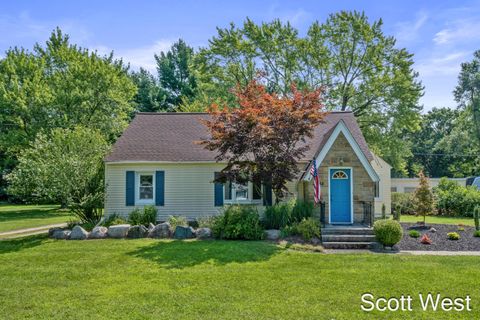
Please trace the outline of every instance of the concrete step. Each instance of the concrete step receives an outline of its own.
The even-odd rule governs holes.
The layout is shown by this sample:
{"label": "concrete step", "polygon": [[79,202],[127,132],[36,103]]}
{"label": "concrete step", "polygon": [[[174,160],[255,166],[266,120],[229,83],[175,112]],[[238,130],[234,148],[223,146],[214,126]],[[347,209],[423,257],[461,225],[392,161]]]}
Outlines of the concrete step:
{"label": "concrete step", "polygon": [[328,242],[374,242],[375,240],[375,236],[371,234],[352,234],[354,235],[346,234],[322,234],[322,241],[323,243]]}
{"label": "concrete step", "polygon": [[373,235],[373,229],[366,227],[355,227],[335,228],[328,227],[326,228],[322,228],[322,234],[329,235]]}
{"label": "concrete step", "polygon": [[326,249],[370,249],[374,247],[375,246],[375,242],[325,242],[321,245]]}

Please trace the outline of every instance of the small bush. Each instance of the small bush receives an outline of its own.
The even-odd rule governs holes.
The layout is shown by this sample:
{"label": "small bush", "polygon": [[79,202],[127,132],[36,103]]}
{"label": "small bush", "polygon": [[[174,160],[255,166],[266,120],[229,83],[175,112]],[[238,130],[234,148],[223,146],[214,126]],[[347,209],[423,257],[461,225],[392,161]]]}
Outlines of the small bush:
{"label": "small bush", "polygon": [[283,227],[285,228],[280,229],[280,237],[283,238],[295,235],[298,235],[297,224],[298,223],[296,223]]}
{"label": "small bush", "polygon": [[474,237],[480,237],[480,230],[476,230],[474,233]]}
{"label": "small bush", "polygon": [[462,227],[460,227],[460,229],[459,227],[457,231],[461,232],[466,230]]}
{"label": "small bush", "polygon": [[68,223],[67,221],[67,229],[73,229],[76,225],[80,226],[87,231],[91,231],[95,226],[96,224],[92,222],[84,222],[72,220],[71,219]]}
{"label": "small bush", "polygon": [[381,209],[382,219],[386,219],[386,207],[384,203],[383,202]]}
{"label": "small bush", "polygon": [[400,241],[403,235],[403,231],[400,223],[394,220],[379,220],[374,223],[374,231],[377,241],[378,241],[385,246],[389,246],[390,247],[394,245]]}
{"label": "small bush", "polygon": [[308,219],[304,219],[296,225],[296,231],[304,240],[309,241],[315,237],[320,238],[321,233],[320,229],[320,225],[318,221],[316,219],[310,218],[306,218]]}
{"label": "small bush", "polygon": [[480,206],[478,205],[477,205],[474,210],[473,217],[474,215],[475,228],[478,232],[480,229]]}
{"label": "small bush", "polygon": [[292,208],[291,215],[290,223],[300,222],[304,219],[309,218],[313,216],[314,206],[313,202],[309,201],[296,200]]}
{"label": "small bush", "polygon": [[188,226],[188,222],[185,216],[169,216],[168,221],[170,225],[172,230],[175,230],[177,226]]}
{"label": "small bush", "polygon": [[214,223],[215,219],[215,217],[213,216],[207,216],[205,217],[200,217],[196,219],[199,228],[211,228]]}
{"label": "small bush", "polygon": [[420,232],[416,230],[410,230],[409,232],[409,236],[413,238],[419,238],[420,236]]}
{"label": "small bush", "polygon": [[451,233],[447,233],[447,236],[449,240],[458,240],[460,239],[460,235],[456,232],[449,232]]}
{"label": "small bush", "polygon": [[393,209],[393,220],[400,221],[401,213],[401,206],[398,205],[395,209],[394,211]]}
{"label": "small bush", "polygon": [[155,206],[145,206],[142,211],[138,208],[132,211],[129,215],[129,216],[128,220],[130,224],[135,225],[145,225],[145,226],[151,223],[155,224],[156,220],[157,212],[157,210]]}
{"label": "small bush", "polygon": [[399,213],[407,215],[411,215],[415,214],[413,195],[412,193],[403,193],[393,192],[391,193],[392,201],[392,207],[397,209],[396,210],[396,211],[400,210],[400,212]]}
{"label": "small bush", "polygon": [[429,238],[427,234],[424,234],[420,240],[421,243],[424,244],[428,245],[432,244],[432,240]]}
{"label": "small bush", "polygon": [[139,225],[143,215],[140,209],[137,208],[130,212],[128,216],[128,222],[133,225]]}
{"label": "small bush", "polygon": [[458,216],[466,216],[473,217],[474,210],[480,201],[480,190],[470,186],[467,187],[458,185],[456,182],[448,180],[447,178],[442,178],[440,181],[438,186],[433,189],[437,199],[437,206],[439,214],[443,215]]}
{"label": "small bush", "polygon": [[264,230],[261,226],[258,213],[254,207],[233,205],[228,207],[222,215],[215,218],[212,228],[213,235],[217,238],[222,239],[257,240],[264,239]]}
{"label": "small bush", "polygon": [[265,210],[264,218],[262,222],[266,230],[267,229],[280,229],[284,227],[290,223],[290,219],[292,210],[292,202],[282,203],[267,207]]}
{"label": "small bush", "polygon": [[109,227],[112,225],[126,224],[127,222],[125,219],[117,214],[113,214],[108,216],[104,219],[104,220],[101,225],[108,228]]}

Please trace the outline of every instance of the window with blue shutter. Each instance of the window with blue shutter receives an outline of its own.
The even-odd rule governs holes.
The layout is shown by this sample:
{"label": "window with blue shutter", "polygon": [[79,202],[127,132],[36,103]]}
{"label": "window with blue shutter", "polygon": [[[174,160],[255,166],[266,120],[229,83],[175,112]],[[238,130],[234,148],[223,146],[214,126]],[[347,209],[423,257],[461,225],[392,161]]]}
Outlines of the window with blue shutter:
{"label": "window with blue shutter", "polygon": [[126,206],[134,206],[135,204],[135,172],[133,171],[126,171],[126,193],[125,197],[126,201]]}
{"label": "window with blue shutter", "polygon": [[224,187],[222,183],[216,182],[216,179],[220,177],[220,172],[215,172],[214,175],[215,182],[214,185],[214,205],[217,206],[223,206],[224,202]]}
{"label": "window with blue shutter", "polygon": [[163,171],[156,171],[155,174],[155,185],[156,183],[155,190],[155,205],[158,206],[164,206],[165,196],[165,172]]}

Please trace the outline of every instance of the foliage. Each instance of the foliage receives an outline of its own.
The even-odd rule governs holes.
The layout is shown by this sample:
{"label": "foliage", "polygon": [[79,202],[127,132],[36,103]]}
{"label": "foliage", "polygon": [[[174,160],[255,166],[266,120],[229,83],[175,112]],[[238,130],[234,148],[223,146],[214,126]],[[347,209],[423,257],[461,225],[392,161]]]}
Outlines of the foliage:
{"label": "foliage", "polygon": [[108,228],[109,227],[113,225],[127,224],[128,222],[126,219],[121,216],[117,214],[112,214],[105,217],[106,218],[102,221],[101,225]]}
{"label": "foliage", "polygon": [[408,193],[392,192],[391,195],[392,203],[392,207],[394,207],[400,216],[401,215],[411,215],[415,214],[415,210],[414,206],[413,195],[412,193]]}
{"label": "foliage", "polygon": [[374,224],[374,228],[373,226],[374,231],[377,241],[386,246],[390,247],[394,245],[400,241],[403,235],[403,231],[401,226],[399,222],[394,220],[385,220],[377,220]]}
{"label": "foliage", "polygon": [[433,189],[436,197],[436,203],[439,214],[443,215],[462,216],[467,216],[472,217],[474,209],[480,202],[480,191],[474,188],[461,186],[456,183],[443,177],[440,181],[438,186]]}
{"label": "foliage", "polygon": [[202,141],[203,145],[209,150],[218,152],[217,161],[227,161],[226,167],[222,170],[223,180],[228,179],[232,181],[260,181],[264,183],[270,183],[278,203],[288,191],[286,185],[287,181],[293,180],[298,172],[298,161],[309,147],[299,143],[308,137],[312,137],[313,130],[323,117],[322,106],[320,102],[320,90],[311,91],[299,91],[292,85],[290,94],[286,96],[281,96],[274,93],[268,93],[265,87],[254,80],[249,82],[245,89],[237,87],[235,94],[239,101],[236,108],[230,109],[225,106],[221,107],[213,104],[209,110],[212,118],[204,122],[211,134],[212,139]]}
{"label": "foliage", "polygon": [[87,231],[91,231],[96,225],[95,223],[91,222],[83,222],[75,220],[71,220],[67,222],[67,229],[71,230],[72,229],[77,225],[81,227]]}
{"label": "foliage", "polygon": [[415,211],[417,215],[422,215],[424,219],[425,224],[426,215],[432,215],[434,208],[434,196],[429,184],[427,177],[424,175],[423,171],[420,171],[418,177],[419,175],[419,187],[415,190],[413,199],[414,201]]}
{"label": "foliage", "polygon": [[314,204],[313,202],[309,201],[305,201],[296,199],[292,208],[291,218],[291,222],[299,222],[306,218],[309,218],[313,216]]}
{"label": "foliage", "polygon": [[213,225],[215,221],[216,216],[206,216],[204,217],[200,217],[196,219],[197,223],[199,228],[212,228]]}
{"label": "foliage", "polygon": [[447,236],[449,240],[458,240],[460,239],[460,235],[456,232],[451,232],[447,233]]}
{"label": "foliage", "polygon": [[433,241],[428,236],[427,234],[424,234],[420,240],[420,243],[428,245],[432,244]]}
{"label": "foliage", "polygon": [[186,227],[188,226],[188,222],[185,216],[169,216],[168,221],[168,222],[170,225],[172,230],[175,230],[177,226],[182,226]]}
{"label": "foliage", "polygon": [[405,49],[396,47],[394,38],[383,34],[381,20],[370,23],[364,13],[342,11],[329,16],[325,23],[316,22],[311,25],[305,37],[300,37],[297,30],[289,23],[283,23],[279,20],[257,25],[248,18],[240,28],[232,24],[226,28],[219,28],[217,35],[210,40],[210,46],[200,51],[196,63],[203,74],[200,89],[210,97],[217,95],[230,102],[235,101],[235,97],[227,93],[228,89],[238,83],[244,87],[260,73],[265,76],[265,82],[270,92],[276,92],[284,95],[288,93],[290,84],[294,82],[303,88],[316,88],[321,85],[326,86],[325,102],[328,109],[353,110],[368,142],[374,150],[398,170],[403,171],[406,158],[410,153],[408,140],[402,139],[403,134],[419,129],[420,108],[418,101],[424,89],[418,79],[418,73],[413,70],[412,54],[408,53]]}
{"label": "foliage", "polygon": [[480,237],[480,230],[475,230],[474,235],[474,237]]}
{"label": "foliage", "polygon": [[24,150],[19,157],[19,163],[15,170],[6,177],[10,184],[8,193],[29,201],[47,201],[55,203],[61,203],[69,207],[76,216],[83,222],[91,222],[95,223],[100,219],[104,196],[104,169],[103,158],[109,148],[107,143],[99,131],[80,127],[72,129],[54,129],[49,136],[45,134],[39,134],[33,147]]}
{"label": "foliage", "polygon": [[248,206],[241,206],[235,205],[233,206],[229,206],[222,215],[217,217],[212,228],[213,235],[219,239],[244,240],[258,240],[264,238],[264,231],[260,223],[258,213],[254,207]]}
{"label": "foliage", "polygon": [[415,230],[410,230],[409,232],[409,236],[413,238],[419,238],[421,234],[420,233],[419,231]]}
{"label": "foliage", "polygon": [[319,238],[320,238],[321,234],[319,221],[313,218],[306,218],[308,219],[304,219],[297,224],[295,229],[298,234],[301,235],[304,240],[309,241],[313,239],[314,237]]}
{"label": "foliage", "polygon": [[158,81],[150,72],[142,68],[137,72],[132,72],[130,76],[132,80],[137,87],[137,92],[134,98],[135,106],[137,111],[144,112],[157,112],[162,110],[165,106],[166,94],[164,90],[159,86]]}
{"label": "foliage", "polygon": [[264,218],[262,222],[266,230],[267,229],[280,229],[286,226],[292,221],[291,216],[292,215],[293,201],[288,201],[290,202],[277,204],[270,206],[265,209]]}
{"label": "foliage", "polygon": [[401,207],[398,203],[397,205],[393,211],[393,220],[400,221],[401,213]]}
{"label": "foliage", "polygon": [[475,228],[477,231],[480,230],[480,205],[476,205],[478,206],[475,206],[473,214],[475,226]]}
{"label": "foliage", "polygon": [[129,215],[128,220],[130,224],[135,225],[142,225],[146,226],[150,224],[151,223],[155,224],[156,222],[157,210],[155,206],[151,205],[150,206],[146,206],[142,209],[144,210],[137,209],[139,208],[133,210]]}
{"label": "foliage", "polygon": [[381,211],[382,219],[386,219],[386,207],[384,203],[382,203]]}

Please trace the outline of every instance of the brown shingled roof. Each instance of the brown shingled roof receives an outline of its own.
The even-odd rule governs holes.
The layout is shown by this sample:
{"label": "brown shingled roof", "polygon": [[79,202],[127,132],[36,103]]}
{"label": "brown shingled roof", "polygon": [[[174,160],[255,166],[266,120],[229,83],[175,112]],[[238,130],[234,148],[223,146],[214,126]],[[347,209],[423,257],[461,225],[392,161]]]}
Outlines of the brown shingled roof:
{"label": "brown shingled roof", "polygon": [[[200,119],[208,119],[209,115],[205,113],[138,113],[128,127],[114,145],[112,150],[105,160],[107,162],[138,161],[183,162],[206,162],[215,161],[215,152],[207,150],[195,142],[209,138],[209,134],[205,126],[201,123]],[[303,161],[310,161],[325,143],[338,122],[343,120],[367,158],[371,161],[373,158],[353,114],[349,112],[332,112],[327,115],[322,123],[315,128],[313,139],[307,139],[306,144],[311,146],[305,155]]]}

